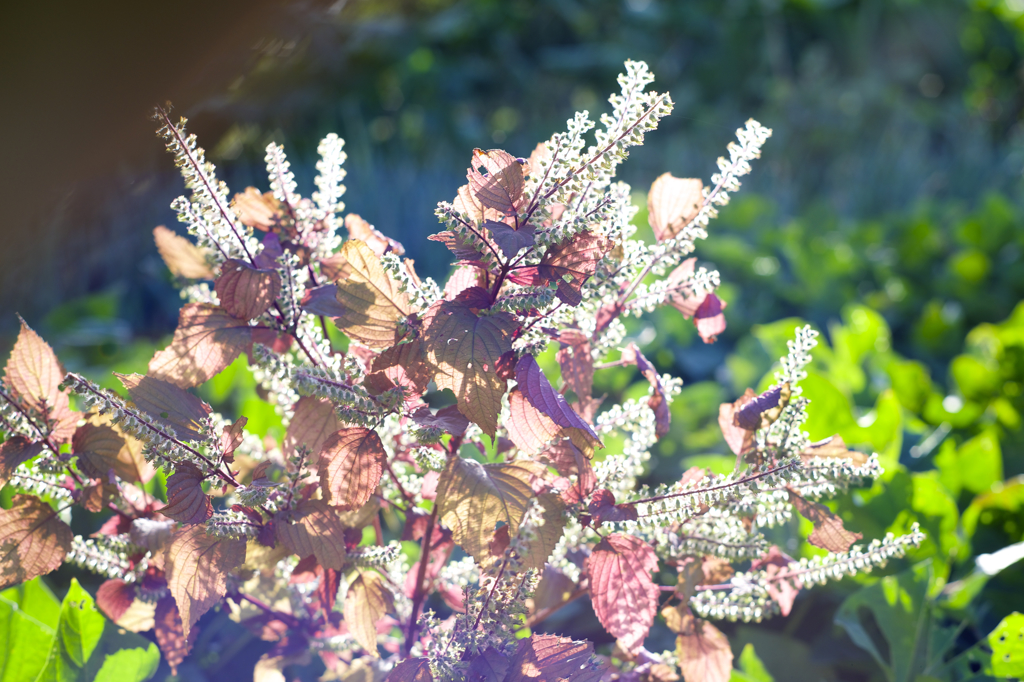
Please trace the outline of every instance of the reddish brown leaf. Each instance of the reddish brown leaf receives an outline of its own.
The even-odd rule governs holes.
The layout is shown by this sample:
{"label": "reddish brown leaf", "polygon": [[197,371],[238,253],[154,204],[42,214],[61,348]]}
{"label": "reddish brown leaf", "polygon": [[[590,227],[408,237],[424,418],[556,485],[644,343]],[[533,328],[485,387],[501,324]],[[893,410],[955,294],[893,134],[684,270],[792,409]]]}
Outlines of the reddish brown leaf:
{"label": "reddish brown leaf", "polygon": [[458,260],[474,260],[479,257],[480,253],[474,242],[449,230],[444,232],[436,233],[428,236],[428,240],[439,242],[445,245]]}
{"label": "reddish brown leaf", "polygon": [[503,354],[512,350],[511,335],[518,325],[511,316],[503,312],[479,317],[467,306],[454,302],[444,302],[433,309],[423,335],[423,346],[427,360],[434,370],[433,378],[439,389],[451,389],[455,395],[461,412],[491,437],[495,435],[502,398],[507,388],[507,381],[496,374],[496,366]]}
{"label": "reddish brown leaf", "polygon": [[393,345],[397,340],[396,335],[400,321],[409,316],[412,311],[407,294],[401,290],[397,281],[384,269],[379,256],[363,242],[358,240],[350,240],[344,243],[341,252],[351,268],[351,272],[347,278],[337,282],[337,298],[344,310],[343,314],[335,318],[335,324],[348,336],[375,349],[385,348]]}
{"label": "reddish brown leaf", "polygon": [[361,427],[339,429],[325,441],[320,451],[318,469],[321,487],[325,501],[345,511],[357,509],[367,502],[380,481],[387,456],[380,438],[374,431]]}
{"label": "reddish brown leaf", "polygon": [[524,184],[523,165],[513,156],[502,150],[493,150],[485,151],[475,148],[470,168],[467,173],[470,190],[479,202],[485,207],[494,209],[506,215],[513,215],[517,213],[526,199],[523,194]]}
{"label": "reddish brown leaf", "polygon": [[529,454],[536,454],[544,450],[547,443],[557,436],[563,429],[532,405],[523,394],[518,386],[509,393],[510,417],[505,426],[511,439],[517,447]]}
{"label": "reddish brown leaf", "polygon": [[585,231],[565,242],[548,249],[537,268],[538,275],[546,282],[558,282],[558,298],[569,305],[578,305],[582,301],[580,292],[583,285],[596,270],[598,262],[611,250],[613,245],[607,238],[596,235],[589,231]]}
{"label": "reddish brown leaf", "polygon": [[593,493],[592,499],[588,506],[588,511],[593,517],[593,526],[598,527],[605,522],[619,522],[638,519],[638,514],[635,506],[630,504],[616,504],[614,494],[608,489],[599,489]]}
{"label": "reddish brown leaf", "polygon": [[177,675],[177,668],[188,654],[199,632],[198,628],[192,628],[188,638],[185,637],[183,624],[174,598],[169,595],[162,598],[157,602],[155,614],[155,635],[161,651],[171,670],[173,675]]}
{"label": "reddish brown leaf", "polygon": [[220,601],[226,593],[228,573],[244,562],[246,553],[246,541],[242,539],[227,539],[209,536],[204,526],[190,526],[176,531],[164,555],[164,562],[168,587],[180,613],[184,632],[187,637],[194,623],[207,611]]}
{"label": "reddish brown leaf", "polygon": [[508,526],[510,535],[517,532],[534,492],[530,485],[534,473],[527,463],[483,464],[451,455],[438,483],[437,500],[439,518],[452,531],[454,540],[480,563],[484,563],[489,556],[489,546],[499,522]]}
{"label": "reddish brown leaf", "polygon": [[768,552],[759,559],[753,561],[751,565],[752,570],[764,569],[768,577],[768,592],[770,597],[779,604],[782,616],[788,616],[791,611],[796,597],[803,586],[801,581],[797,578],[778,577],[785,574],[793,560],[780,551],[778,547],[773,545]]}
{"label": "reddish brown leaf", "polygon": [[337,282],[345,279],[351,274],[352,269],[344,255],[340,253],[336,253],[319,261],[322,275],[330,282]]}
{"label": "reddish brown leaf", "polygon": [[715,293],[709,293],[700,304],[695,312],[693,319],[699,334],[705,343],[712,343],[716,341],[718,336],[726,329],[726,322],[723,312],[726,306],[725,302],[720,300]]}
{"label": "reddish brown leaf", "polygon": [[698,214],[704,201],[702,193],[703,186],[701,179],[677,178],[668,173],[664,173],[655,180],[648,195],[648,218],[657,240],[662,241],[675,236]]}
{"label": "reddish brown leaf", "polygon": [[328,400],[305,396],[296,403],[293,417],[287,428],[282,447],[285,457],[290,458],[294,456],[299,446],[306,446],[310,452],[309,466],[316,466],[321,448],[327,439],[341,428],[341,423],[336,414],[333,406]]}
{"label": "reddish brown leaf", "polygon": [[360,571],[349,586],[344,608],[346,624],[356,640],[365,651],[374,657],[378,657],[376,624],[389,612],[394,609],[393,596],[376,573],[369,571]]}
{"label": "reddish brown leaf", "polygon": [[862,534],[849,531],[845,529],[842,519],[831,511],[826,505],[808,500],[789,489],[789,500],[802,516],[814,524],[814,530],[808,538],[808,543],[835,553],[847,552],[854,543],[863,538]]}
{"label": "reddish brown leaf", "polygon": [[357,214],[349,214],[345,216],[344,223],[350,239],[360,240],[367,244],[374,253],[380,256],[390,252],[400,256],[405,254],[405,250],[401,243],[384,235]]}
{"label": "reddish brown leaf", "polygon": [[135,444],[128,441],[124,435],[110,425],[88,422],[77,429],[72,440],[72,451],[78,458],[78,466],[88,477],[109,480],[110,471],[127,482],[139,482],[144,475],[152,475],[152,467],[146,467],[139,451],[136,456]]}
{"label": "reddish brown leaf", "polygon": [[211,407],[194,395],[174,384],[151,377],[137,374],[127,375],[114,373],[128,391],[136,406],[150,417],[155,422],[168,428],[175,437],[185,440],[202,440],[201,431],[211,412]]}
{"label": "reddish brown leaf", "polygon": [[168,504],[160,509],[160,513],[167,517],[185,524],[201,524],[213,516],[212,502],[202,489],[203,474],[195,465],[188,462],[177,463],[175,472],[166,481],[167,498]]}
{"label": "reddish brown leaf", "polygon": [[436,414],[431,412],[429,407],[422,407],[410,414],[412,420],[423,426],[440,428],[446,432],[456,436],[461,436],[468,427],[469,422],[454,404],[438,410]]}
{"label": "reddish brown leaf", "polygon": [[537,501],[543,521],[535,530],[532,537],[528,540],[523,558],[523,567],[538,570],[542,569],[561,538],[563,534],[565,523],[565,504],[559,496],[553,493],[544,492],[537,495]]}
{"label": "reddish brown leaf", "polygon": [[96,593],[96,604],[105,615],[112,621],[118,621],[130,607],[135,599],[136,593],[136,586],[119,579],[111,579],[101,584]]}
{"label": "reddish brown leaf", "polygon": [[433,369],[426,363],[421,340],[418,338],[413,341],[388,348],[375,357],[372,363],[373,372],[383,372],[395,385],[399,385],[405,388],[407,398],[420,395],[426,390],[433,375]]}
{"label": "reddish brown leaf", "polygon": [[161,257],[173,275],[188,279],[213,279],[214,275],[208,263],[204,252],[190,241],[162,225],[155,227],[153,233],[157,249]]}
{"label": "reddish brown leaf", "polygon": [[586,335],[579,332],[567,337],[564,333],[562,341],[565,345],[557,352],[557,359],[559,363],[563,380],[567,388],[575,393],[581,404],[586,404],[591,400],[594,372],[594,366],[589,339]]}
{"label": "reddish brown leaf", "polygon": [[94,513],[98,513],[104,510],[112,499],[117,495],[118,491],[117,487],[108,483],[103,482],[98,479],[76,490],[73,494],[75,501],[87,510]]}
{"label": "reddish brown leaf", "polygon": [[728,560],[720,557],[706,556],[702,560],[702,571],[705,577],[703,584],[722,584],[730,581],[735,572]]}
{"label": "reddish brown leaf", "polygon": [[73,537],[71,529],[61,520],[50,506],[38,498],[27,495],[18,494],[13,496],[10,509],[0,509],[0,590],[22,583],[54,570],[62,564],[65,556],[70,550]]}
{"label": "reddish brown leaf", "polygon": [[220,276],[216,279],[215,288],[223,308],[232,316],[241,320],[251,320],[261,315],[269,309],[280,294],[281,281],[280,276],[274,269],[257,269],[242,261],[230,258],[223,263]]}
{"label": "reddish brown leaf", "polygon": [[275,521],[277,538],[290,552],[303,557],[313,554],[321,566],[336,570],[342,569],[345,563],[346,552],[345,539],[345,529],[335,509],[329,506],[322,500],[307,500],[292,512],[278,515]]}
{"label": "reddish brown leaf", "polygon": [[547,460],[562,476],[577,475],[576,483],[563,493],[563,497],[568,504],[578,504],[590,496],[596,486],[597,479],[590,461],[581,450],[567,438],[553,444],[543,451],[541,455],[542,459]]}
{"label": "reddish brown leaf", "polygon": [[703,682],[728,682],[731,676],[733,655],[727,637],[707,621],[695,619],[689,632],[681,633],[677,638],[677,654],[681,670],[685,680],[699,680]]}
{"label": "reddish brown leaf", "polygon": [[596,615],[607,631],[614,636],[625,651],[634,652],[640,648],[653,622],[658,605],[659,589],[650,577],[657,570],[658,560],[651,546],[639,538],[619,533],[614,533],[606,537],[596,546],[587,561],[587,570],[590,581],[591,597]]}
{"label": "reddish brown leaf", "polygon": [[742,428],[735,423],[735,413],[755,397],[753,390],[748,388],[742,396],[732,403],[724,403],[720,404],[718,421],[724,437],[731,450],[739,457],[752,448],[754,443],[754,431]]}
{"label": "reddish brown leaf", "polygon": [[460,292],[452,301],[472,309],[478,309],[489,308],[491,305],[491,299],[490,292],[481,287],[470,287]]}
{"label": "reddish brown leaf", "polygon": [[244,428],[247,422],[247,417],[241,417],[229,426],[226,426],[222,432],[220,443],[220,450],[225,461],[230,462],[234,462],[233,453],[241,444],[245,435]]}
{"label": "reddish brown leaf", "polygon": [[19,465],[38,455],[43,449],[43,443],[34,443],[24,436],[16,435],[10,437],[0,445],[0,487],[6,485],[12,475]]}
{"label": "reddish brown leaf", "polygon": [[487,271],[482,264],[456,264],[455,269],[445,284],[444,295],[445,300],[453,300],[462,291],[471,287],[479,287],[488,288],[488,282]]}
{"label": "reddish brown leaf", "polygon": [[516,368],[516,377],[520,390],[532,406],[549,417],[558,426],[578,429],[589,438],[592,444],[603,447],[599,437],[592,427],[577,414],[568,404],[563,395],[555,391],[532,355],[526,354],[518,362]]}
{"label": "reddish brown leaf", "polygon": [[855,466],[862,466],[868,462],[868,456],[858,451],[849,450],[841,436],[835,435],[827,439],[810,444],[801,454],[801,460],[806,464],[811,464],[816,457],[826,459],[837,458],[850,459]]}
{"label": "reddish brown leaf", "polygon": [[428,659],[424,658],[410,658],[403,661],[396,666],[386,678],[386,682],[433,682],[433,678],[430,670]]}
{"label": "reddish brown leaf", "polygon": [[241,222],[245,225],[266,231],[280,226],[286,214],[285,209],[272,192],[261,193],[254,187],[247,187],[243,193],[236,194],[232,201],[232,207]]}
{"label": "reddish brown leaf", "polygon": [[648,405],[655,414],[656,436],[661,439],[670,432],[671,418],[669,407],[660,377],[654,367],[641,352],[635,343],[630,343],[622,354],[622,361],[628,364],[635,364],[651,385],[653,390],[652,394],[648,401]]}
{"label": "reddish brown leaf", "polygon": [[202,384],[232,363],[241,353],[251,351],[254,328],[228,314],[223,308],[206,303],[189,303],[181,308],[178,325],[171,343],[168,347],[156,353],[149,363],[148,376],[170,382],[181,388],[186,388]]}
{"label": "reddish brown leaf", "polygon": [[590,642],[576,641],[555,635],[534,634],[527,638],[520,640],[510,663],[508,675],[504,682],[544,682],[557,680],[561,682],[596,682],[601,679],[604,671],[600,669],[593,657],[593,646]]}
{"label": "reddish brown leaf", "polygon": [[4,380],[24,404],[38,411],[53,410],[61,405],[67,405],[67,396],[59,390],[59,385],[64,377],[64,372],[50,346],[19,317],[21,325],[19,335],[6,365]]}
{"label": "reddish brown leaf", "polygon": [[668,302],[680,312],[687,319],[693,317],[705,297],[703,294],[699,295],[693,290],[692,279],[695,268],[696,258],[694,257],[685,260],[673,270],[667,279],[669,286]]}

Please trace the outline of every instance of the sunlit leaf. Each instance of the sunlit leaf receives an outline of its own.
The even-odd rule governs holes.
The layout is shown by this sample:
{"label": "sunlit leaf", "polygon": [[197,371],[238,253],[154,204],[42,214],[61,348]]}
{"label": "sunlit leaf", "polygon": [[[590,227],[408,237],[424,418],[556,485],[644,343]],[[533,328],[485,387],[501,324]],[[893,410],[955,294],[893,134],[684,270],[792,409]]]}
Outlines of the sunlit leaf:
{"label": "sunlit leaf", "polygon": [[165,551],[165,568],[168,586],[180,613],[185,637],[198,619],[226,595],[228,573],[245,561],[246,544],[244,539],[231,539],[208,536],[204,526],[192,526],[180,529],[174,535],[171,543]]}
{"label": "sunlit leaf", "polygon": [[401,243],[384,235],[365,220],[356,214],[349,214],[345,216],[344,223],[350,239],[359,240],[365,243],[376,255],[381,256],[388,252],[401,256],[405,254],[405,250]]}
{"label": "sunlit leaf", "polygon": [[253,339],[253,328],[244,321],[233,317],[220,307],[205,303],[189,303],[181,308],[178,325],[171,343],[168,347],[156,353],[149,363],[148,376],[186,388],[200,385],[231,364],[240,354],[251,350]]}
{"label": "sunlit leaf", "polygon": [[504,682],[541,682],[549,680],[557,680],[567,682],[596,682],[601,679],[604,672],[593,658],[593,646],[590,642],[577,641],[555,635],[535,634],[520,641],[510,663],[508,675]]}
{"label": "sunlit leaf", "polygon": [[17,494],[13,496],[10,509],[0,509],[0,590],[50,572],[59,567],[70,550],[73,536],[71,530],[48,504],[33,496]]}
{"label": "sunlit leaf", "polygon": [[213,279],[214,275],[208,263],[204,251],[184,237],[161,225],[154,228],[153,233],[157,249],[164,262],[173,275],[188,279]]}
{"label": "sunlit leaf", "polygon": [[162,515],[185,524],[196,524],[203,523],[213,515],[213,509],[211,501],[202,488],[203,474],[195,465],[188,462],[177,463],[174,473],[168,477],[166,482],[167,496],[167,505],[160,509]]}
{"label": "sunlit leaf", "polygon": [[538,274],[543,280],[558,283],[557,296],[566,304],[576,306],[581,302],[581,288],[588,278],[593,275],[599,262],[612,249],[613,243],[608,239],[589,231],[584,231],[567,241],[548,249],[537,267]]}
{"label": "sunlit leaf", "polygon": [[430,669],[428,660],[425,658],[408,658],[397,665],[386,678],[386,682],[434,682]]}
{"label": "sunlit leaf", "polygon": [[344,313],[335,319],[335,323],[346,335],[363,343],[372,348],[385,348],[395,343],[399,323],[412,312],[407,294],[400,291],[398,283],[384,270],[379,257],[363,242],[355,240],[346,241],[340,252],[351,268],[351,272],[347,278],[337,282],[337,299],[344,308]]}
{"label": "sunlit leaf", "polygon": [[826,549],[831,552],[847,552],[854,543],[863,538],[862,534],[846,530],[841,519],[823,504],[808,500],[790,490],[789,495],[789,500],[802,516],[814,524],[814,530],[807,539],[810,544]]}
{"label": "sunlit leaf", "polygon": [[706,344],[716,342],[717,336],[726,330],[726,321],[723,312],[726,307],[726,303],[720,299],[713,293],[709,293],[700,304],[694,314],[693,319],[699,335]]}
{"label": "sunlit leaf", "polygon": [[88,475],[95,478],[106,478],[108,472],[112,469],[116,475],[124,481],[148,483],[155,474],[155,467],[143,456],[143,442],[127,434],[117,425],[112,422],[110,415],[93,413],[88,415],[86,423],[77,429],[72,440],[72,452],[78,456],[79,467]]}
{"label": "sunlit leaf", "polygon": [[155,610],[155,622],[154,631],[159,647],[173,674],[177,675],[177,667],[188,654],[194,641],[198,634],[198,628],[192,627],[188,637],[185,636],[184,626],[174,598],[169,595],[158,600]]}
{"label": "sunlit leaf", "polygon": [[542,569],[561,538],[565,524],[565,504],[558,495],[551,493],[541,493],[537,498],[537,502],[540,506],[543,523],[535,529],[534,536],[527,544],[526,555],[522,558],[524,568]]}
{"label": "sunlit leaf", "polygon": [[651,545],[636,537],[620,533],[614,533],[605,537],[596,545],[587,561],[587,571],[590,581],[591,598],[595,612],[604,628],[617,639],[625,651],[636,651],[642,644],[652,624],[657,610],[660,591],[652,579],[652,574],[657,570],[658,560]]}
{"label": "sunlit leaf", "polygon": [[215,289],[223,308],[232,316],[241,320],[248,320],[256,318],[268,310],[280,294],[281,282],[280,276],[275,270],[255,268],[245,262],[235,259],[229,259],[222,264],[221,273],[215,283]]}
{"label": "sunlit leaf", "polygon": [[439,388],[453,390],[461,412],[489,435],[495,435],[502,398],[507,388],[507,380],[497,375],[497,365],[503,354],[512,350],[511,335],[518,325],[507,313],[479,316],[466,306],[455,302],[443,302],[435,309],[424,332],[423,343],[427,361],[435,371],[434,380]]}
{"label": "sunlit leaf", "polygon": [[41,453],[44,447],[42,442],[34,443],[24,436],[17,435],[8,437],[6,441],[0,444],[0,487],[6,485],[12,475],[19,465]]}
{"label": "sunlit leaf", "polygon": [[552,419],[537,409],[529,402],[517,386],[509,394],[510,417],[505,424],[510,439],[523,451],[530,454],[536,454],[544,450],[547,443],[557,436],[562,430]]}
{"label": "sunlit leaf", "polygon": [[689,631],[678,634],[676,653],[685,680],[700,680],[704,682],[728,682],[731,676],[733,656],[728,640],[725,635],[709,622],[695,618]]}
{"label": "sunlit leaf", "polygon": [[289,423],[282,446],[283,454],[289,458],[295,456],[298,446],[305,446],[311,452],[308,466],[316,466],[320,450],[325,440],[341,428],[341,423],[336,414],[333,405],[327,400],[303,395],[294,406],[294,415]]}
{"label": "sunlit leaf", "polygon": [[161,425],[168,427],[172,435],[184,440],[200,440],[202,437],[200,433],[211,412],[211,407],[194,395],[174,384],[153,377],[136,374],[126,375],[114,373],[128,391],[136,406],[148,415],[151,420]]}
{"label": "sunlit leaf", "polygon": [[515,534],[534,494],[529,482],[534,475],[531,470],[517,464],[484,464],[451,456],[439,482],[436,502],[440,519],[452,531],[453,540],[482,564],[489,555],[489,546],[499,523],[509,526],[509,534]]}
{"label": "sunlit leaf", "polygon": [[701,179],[687,178],[677,178],[668,173],[664,173],[655,180],[648,194],[648,218],[657,240],[661,241],[673,237],[698,214],[704,201],[702,193],[703,185]]}
{"label": "sunlit leaf", "polygon": [[57,443],[65,442],[73,435],[79,415],[70,409],[68,395],[58,389],[64,377],[64,372],[52,348],[19,317],[21,327],[16,341],[5,367],[4,381],[25,406],[44,414],[52,429],[50,438]]}
{"label": "sunlit leaf", "polygon": [[516,378],[520,389],[532,406],[549,417],[556,425],[570,429],[577,429],[588,438],[592,445],[603,446],[597,434],[587,422],[569,406],[563,395],[555,391],[532,355],[526,353],[516,365]]}
{"label": "sunlit leaf", "polygon": [[378,657],[376,624],[390,611],[394,609],[393,596],[377,574],[369,571],[359,573],[349,585],[344,608],[346,624],[356,640],[370,656]]}
{"label": "sunlit leaf", "polygon": [[275,520],[277,540],[283,544],[289,551],[302,557],[314,554],[322,567],[338,570],[344,567],[346,557],[345,530],[337,511],[322,500],[309,500],[300,504],[298,508],[291,512],[279,514]]}
{"label": "sunlit leaf", "polygon": [[364,427],[341,428],[325,441],[320,451],[318,468],[324,500],[342,510],[350,511],[357,509],[367,502],[380,481],[387,455],[377,433]]}
{"label": "sunlit leaf", "polygon": [[484,207],[492,208],[506,215],[513,215],[521,209],[525,199],[523,194],[524,184],[523,166],[513,155],[501,150],[486,150],[474,149],[471,166],[467,173],[470,191]]}

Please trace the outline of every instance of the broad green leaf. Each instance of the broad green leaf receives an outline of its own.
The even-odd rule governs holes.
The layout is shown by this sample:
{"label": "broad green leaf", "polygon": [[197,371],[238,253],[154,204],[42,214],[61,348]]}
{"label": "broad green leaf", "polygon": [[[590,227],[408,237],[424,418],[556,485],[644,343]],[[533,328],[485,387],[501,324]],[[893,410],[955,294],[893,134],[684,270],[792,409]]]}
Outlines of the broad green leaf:
{"label": "broad green leaf", "polygon": [[986,403],[1001,392],[1003,381],[999,372],[999,368],[995,361],[986,361],[970,355],[959,355],[950,364],[950,372],[965,399],[971,401]]}
{"label": "broad green leaf", "polygon": [[33,496],[17,494],[13,497],[10,509],[0,509],[0,590],[18,584],[55,570],[62,564],[65,556],[70,550],[73,537],[71,529],[62,521],[48,504]]}
{"label": "broad green leaf", "polygon": [[226,593],[228,572],[244,562],[246,547],[245,539],[224,539],[207,535],[205,526],[199,525],[183,528],[176,532],[164,556],[168,586],[180,613],[186,639],[195,622],[207,611],[222,599]]}
{"label": "broad green leaf", "polygon": [[423,343],[427,360],[434,370],[434,380],[439,388],[452,390],[456,397],[460,411],[492,438],[495,434],[502,400],[507,388],[507,380],[498,375],[497,365],[503,355],[512,351],[511,335],[519,324],[505,312],[482,316],[475,315],[467,306],[454,302],[444,302],[434,309],[424,332]]}
{"label": "broad green leaf", "polygon": [[990,490],[993,484],[1003,480],[1003,466],[1001,448],[996,434],[991,430],[987,430],[956,448],[951,441],[946,441],[935,458],[935,464],[940,473],[940,480],[955,498],[963,490],[977,494]]}
{"label": "broad green leaf", "polygon": [[134,648],[122,649],[106,656],[101,667],[94,678],[94,682],[142,682],[152,677],[156,672],[160,662],[160,654],[156,644],[148,643],[148,648]]}
{"label": "broad green leaf", "polygon": [[52,644],[46,667],[39,676],[40,681],[74,682],[91,678],[86,668],[104,633],[107,621],[97,609],[92,597],[81,586],[76,579],[72,578],[70,588],[61,605],[60,618]]}
{"label": "broad green leaf", "polygon": [[40,579],[36,579],[0,593],[0,682],[18,682],[35,679],[46,663],[59,620],[60,603]]}
{"label": "broad green leaf", "polygon": [[409,316],[412,311],[407,294],[401,291],[397,282],[382,266],[380,259],[366,243],[356,239],[346,241],[339,253],[345,258],[351,269],[349,276],[337,282],[337,300],[345,309],[344,314],[334,319],[335,324],[348,336],[375,349],[387,348],[395,343],[400,321]]}
{"label": "broad green leaf", "polygon": [[774,682],[774,679],[756,653],[753,644],[747,643],[744,647],[739,658],[739,670],[733,669],[729,682]]}
{"label": "broad green leaf", "polygon": [[490,563],[490,543],[499,524],[507,525],[509,535],[514,537],[534,493],[529,483],[534,474],[532,470],[518,463],[500,464],[483,464],[451,455],[438,483],[437,501],[439,517],[446,526],[452,530],[454,541],[482,565]]}
{"label": "broad green leaf", "polygon": [[[885,671],[890,682],[911,682],[928,666],[928,637],[931,624],[931,607],[928,596],[934,578],[931,562],[924,562],[900,574],[883,578],[876,584],[863,588],[846,599],[835,616],[835,622],[842,627],[856,644],[870,653]],[[863,620],[869,614],[887,642],[888,658],[883,654],[869,633],[871,629]]]}
{"label": "broad green leaf", "polygon": [[989,635],[987,640],[992,650],[992,672],[998,677],[1020,678],[1024,677],[1024,614],[1015,612],[1005,618]]}
{"label": "broad green leaf", "polygon": [[927,367],[922,363],[910,360],[893,360],[886,367],[891,386],[902,406],[913,413],[918,414],[922,411],[927,400],[932,390],[932,384]]}

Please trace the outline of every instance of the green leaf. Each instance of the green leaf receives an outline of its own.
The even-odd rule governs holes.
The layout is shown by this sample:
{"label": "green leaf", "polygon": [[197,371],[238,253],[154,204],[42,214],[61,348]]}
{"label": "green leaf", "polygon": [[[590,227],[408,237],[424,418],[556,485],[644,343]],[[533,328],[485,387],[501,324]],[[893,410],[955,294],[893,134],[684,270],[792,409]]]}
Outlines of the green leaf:
{"label": "green leaf", "polygon": [[[890,682],[911,682],[927,668],[929,629],[931,622],[931,607],[928,596],[934,577],[931,562],[924,562],[903,573],[883,578],[877,583],[859,590],[844,601],[835,617],[835,623],[844,628],[854,643],[869,652],[886,672]],[[885,638],[884,644],[875,640],[880,635]]]}
{"label": "green leaf", "polygon": [[940,473],[940,479],[944,486],[956,497],[963,489],[975,494],[989,491],[993,484],[1003,480],[1003,466],[1001,449],[996,434],[991,430],[987,430],[956,448],[948,440],[935,458],[935,464]]}
{"label": "green leaf", "polygon": [[60,603],[40,579],[36,579],[0,593],[0,682],[17,682],[34,679],[46,663],[53,638],[59,621]]}
{"label": "green leaf", "polygon": [[94,678],[94,682],[142,682],[152,677],[156,672],[160,662],[160,654],[155,644],[149,643],[146,649],[140,648],[122,649],[105,657],[103,664]]}
{"label": "green leaf", "polygon": [[1019,678],[1024,677],[1024,614],[1014,612],[1002,621],[987,638],[992,651],[992,672],[999,677]]}
{"label": "green leaf", "polygon": [[96,607],[94,600],[75,578],[72,578],[71,585],[61,605],[59,621],[51,647],[47,665],[37,678],[39,682],[75,682],[89,679],[85,669],[102,637],[106,624],[106,620]]}
{"label": "green leaf", "polygon": [[730,682],[774,682],[774,679],[756,653],[753,644],[747,643],[744,647],[739,658],[739,670],[733,670],[730,678]]}

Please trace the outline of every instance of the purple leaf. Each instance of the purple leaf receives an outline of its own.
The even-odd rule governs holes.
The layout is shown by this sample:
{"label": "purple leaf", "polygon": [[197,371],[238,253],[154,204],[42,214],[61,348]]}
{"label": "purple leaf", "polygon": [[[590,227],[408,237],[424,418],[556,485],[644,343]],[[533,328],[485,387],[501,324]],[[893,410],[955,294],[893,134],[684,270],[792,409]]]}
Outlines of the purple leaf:
{"label": "purple leaf", "polygon": [[440,428],[452,435],[459,436],[464,433],[469,424],[469,420],[461,413],[454,404],[439,410],[433,415],[428,407],[422,407],[413,412],[410,416],[417,423],[423,426]]}
{"label": "purple leaf", "polygon": [[483,224],[490,232],[494,241],[500,248],[506,258],[513,258],[522,248],[526,248],[535,244],[535,226],[524,226],[517,230],[504,223],[488,220]]}
{"label": "purple leaf", "polygon": [[600,438],[589,424],[570,407],[563,395],[555,391],[532,355],[526,354],[518,362],[516,368],[516,379],[523,394],[534,408],[551,418],[559,426],[579,429],[599,443]]}
{"label": "purple leaf", "polygon": [[780,384],[755,397],[737,410],[734,416],[734,423],[744,429],[753,431],[761,427],[761,417],[762,413],[778,405],[783,386]]}
{"label": "purple leaf", "polygon": [[326,284],[307,291],[302,300],[301,305],[304,311],[314,314],[332,318],[341,316],[345,313],[345,309],[337,298],[337,286],[333,284]]}

